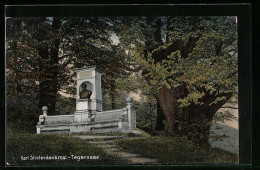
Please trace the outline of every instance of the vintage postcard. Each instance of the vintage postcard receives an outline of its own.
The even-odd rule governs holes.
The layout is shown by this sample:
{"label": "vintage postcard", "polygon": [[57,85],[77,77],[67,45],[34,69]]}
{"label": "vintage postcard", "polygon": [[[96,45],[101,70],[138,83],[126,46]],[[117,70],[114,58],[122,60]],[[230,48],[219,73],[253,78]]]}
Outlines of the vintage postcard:
{"label": "vintage postcard", "polygon": [[[235,165],[251,162],[244,159],[250,151],[244,152],[245,148],[251,146],[250,139],[244,139],[240,128],[251,122],[249,110],[247,118],[240,118],[240,107],[247,102],[240,91],[246,89],[241,80],[249,73],[239,67],[240,62],[248,63],[243,56],[248,48],[239,48],[250,40],[248,36],[241,39],[239,32],[240,28],[247,28],[243,22],[247,19],[240,16],[238,12],[229,6],[214,5],[215,9],[226,8],[231,10],[220,15],[218,10],[215,15],[198,12],[201,8],[210,10],[213,6],[179,5],[113,5],[64,6],[6,6],[5,28],[6,32],[5,74],[6,80],[6,166],[47,166],[136,165]],[[183,14],[183,9],[195,9]],[[23,12],[19,12],[18,8],[23,8]],[[96,9],[103,10],[99,14]],[[127,9],[129,13],[122,12]]]}

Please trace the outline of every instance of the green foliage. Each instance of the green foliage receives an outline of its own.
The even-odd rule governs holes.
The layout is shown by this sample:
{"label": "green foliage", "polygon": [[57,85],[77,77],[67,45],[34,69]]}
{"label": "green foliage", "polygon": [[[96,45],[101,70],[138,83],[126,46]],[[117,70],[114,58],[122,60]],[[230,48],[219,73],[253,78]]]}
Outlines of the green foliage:
{"label": "green foliage", "polygon": [[35,133],[35,125],[36,125],[38,121],[38,117],[41,113],[37,106],[35,95],[30,93],[28,94],[23,96],[23,97],[18,94],[13,98],[7,98],[7,104],[8,104],[6,109],[7,113],[6,115],[7,117],[7,127],[14,127],[12,128],[17,130],[15,131],[30,133]]}
{"label": "green foliage", "polygon": [[112,107],[112,103],[109,93],[105,93],[107,94],[104,94],[102,98],[103,100],[103,109],[104,111],[109,110],[111,110]]}
{"label": "green foliage", "polygon": [[[192,123],[190,122],[175,120],[175,124],[176,122],[178,125],[177,127],[179,131],[183,131],[186,133],[182,134],[178,134],[174,133],[175,132],[171,130],[169,124],[167,120],[165,120],[163,121],[165,128],[162,132],[159,132],[159,134],[161,134],[165,136],[172,137],[180,137],[180,138],[189,140],[199,144],[201,139],[202,140],[205,136],[205,134],[200,134],[199,131],[201,129],[205,127],[203,126],[207,126],[211,123],[206,124],[208,123],[193,121]],[[217,137],[213,135],[209,137],[215,138]],[[195,129],[197,130],[194,130]]]}
{"label": "green foliage", "polygon": [[162,164],[234,164],[238,163],[238,155],[230,153],[226,151],[220,149],[209,147],[194,144],[186,139],[179,138],[175,137],[170,137],[156,136],[156,137],[137,139],[125,139],[117,140],[116,143],[119,147],[128,152],[139,154],[144,157],[158,159],[158,162]]}
{"label": "green foliage", "polygon": [[[105,111],[107,110],[120,109],[126,106],[126,102],[125,101],[127,97],[127,95],[123,92],[113,92],[113,101],[111,95],[112,92],[110,90],[109,92],[105,90],[103,93],[103,110]],[[114,109],[112,106],[112,101],[113,103]]]}
{"label": "green foliage", "polygon": [[[75,75],[72,71],[73,68],[79,68],[86,66],[95,65],[104,71],[104,75],[102,79],[102,89],[108,91],[112,94],[116,92],[115,83],[115,79],[128,75],[128,65],[127,57],[123,49],[115,45],[111,38],[114,34],[111,26],[112,18],[93,17],[83,18],[66,18],[45,17],[41,18],[8,18],[6,24],[7,31],[6,38],[6,64],[7,98],[10,99],[19,99],[18,103],[28,100],[24,98],[33,92],[34,99],[34,105],[40,108],[44,105],[56,106],[56,112],[60,112],[60,114],[67,114],[73,108],[61,108],[66,104],[57,97],[58,90],[68,94],[76,94],[75,84],[76,86]],[[54,115],[55,107],[50,107],[49,110]],[[7,105],[14,108],[12,104],[8,100]],[[18,110],[12,113],[18,114]]]}
{"label": "green foliage", "polygon": [[156,121],[155,123],[157,111],[156,110],[156,102],[154,101],[143,102],[139,102],[135,101],[133,104],[136,110],[136,122],[137,122],[136,126],[141,129],[145,131],[150,134],[154,134],[155,130]]}
{"label": "green foliage", "polygon": [[6,132],[7,137],[8,135],[17,134],[35,134],[36,132],[36,125],[38,120],[38,116],[36,117],[35,118],[35,119],[26,120],[18,119],[15,121],[7,121],[6,126],[7,131]]}
{"label": "green foliage", "polygon": [[[208,93],[216,95],[213,104],[225,99],[224,95],[219,98],[218,94],[233,93],[237,93],[237,29],[234,17],[170,17],[166,18],[162,17],[153,17],[151,23],[147,23],[144,18],[135,18],[131,26],[122,33],[122,43],[132,38],[132,42],[128,49],[132,51],[133,57],[138,63],[146,72],[145,77],[152,77],[151,84],[159,86],[165,86],[170,89],[181,85],[185,85],[189,91],[189,95],[179,99],[180,107],[187,107],[192,103],[199,105],[203,105],[199,100]],[[160,35],[163,43],[159,45],[155,42],[151,43],[150,40],[153,36],[149,37],[146,35],[152,35],[155,30],[155,22],[161,20],[161,25],[168,23],[168,29]],[[163,36],[167,37],[168,41],[164,40]],[[195,44],[191,47],[188,46],[193,43]],[[144,51],[148,52],[145,55]],[[162,25],[161,30],[164,29]]]}
{"label": "green foliage", "polygon": [[169,124],[167,120],[164,120],[163,123],[165,128],[164,128],[163,132],[162,132],[164,136],[173,136],[173,133],[170,129],[170,128]]}
{"label": "green foliage", "polygon": [[56,109],[55,109],[57,114],[63,115],[66,114],[74,114],[76,105],[75,102],[76,104],[76,99],[68,97],[68,98],[61,95],[58,95],[57,101],[56,104]]}
{"label": "green foliage", "polygon": [[154,134],[156,122],[155,123],[157,111],[157,103],[155,98],[154,95],[156,92],[148,83],[140,73],[134,73],[128,77],[117,79],[116,83],[120,91],[128,92],[132,92],[139,93],[142,100],[138,101],[134,101],[133,103],[134,108],[135,106],[136,111],[137,127],[151,134]]}
{"label": "green foliage", "polygon": [[213,121],[216,122],[220,122],[224,123],[224,121],[228,121],[237,120],[237,116],[236,118],[232,113],[231,114],[229,110],[226,110],[222,112],[217,112],[214,116],[214,117]]}
{"label": "green foliage", "polygon": [[[237,48],[237,25],[235,17],[223,16],[196,17],[192,16],[176,16],[168,16],[166,17],[133,17],[127,18],[128,22],[123,22],[125,29],[119,33],[120,43],[124,46],[135,62],[134,66],[141,71],[142,75],[148,83],[157,99],[160,103],[161,107],[169,122],[170,128],[180,135],[188,136],[205,142],[207,137],[201,138],[209,132],[209,125],[216,111],[233,96],[237,94],[238,87]],[[161,104],[167,102],[171,100],[172,107]],[[166,92],[171,93],[171,97],[164,98]]]}

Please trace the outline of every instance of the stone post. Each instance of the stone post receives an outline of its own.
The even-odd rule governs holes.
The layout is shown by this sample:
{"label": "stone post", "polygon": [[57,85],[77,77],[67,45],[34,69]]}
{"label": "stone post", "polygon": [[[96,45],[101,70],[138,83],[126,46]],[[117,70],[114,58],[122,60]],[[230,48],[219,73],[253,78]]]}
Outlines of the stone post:
{"label": "stone post", "polygon": [[132,99],[131,97],[127,97],[126,102],[127,102],[127,106],[126,106],[128,114],[128,120],[129,126],[129,130],[134,130],[136,129],[135,125],[136,121],[135,116],[135,112],[132,107]]}
{"label": "stone post", "polygon": [[47,106],[43,106],[42,109],[44,117],[45,116],[47,116],[48,107]]}
{"label": "stone post", "polygon": [[43,114],[39,116],[39,121],[42,125],[43,124],[45,123],[45,119],[47,116],[48,107],[47,106],[43,106],[42,108]]}
{"label": "stone post", "polygon": [[37,126],[37,134],[40,134],[40,127],[41,124],[45,124],[45,120],[47,116],[48,107],[47,106],[43,106],[42,108],[43,114],[39,116],[39,120],[38,124],[39,126]]}
{"label": "stone post", "polygon": [[122,130],[121,129],[123,128],[122,123],[123,123],[121,118],[120,121],[118,123],[118,129]]}

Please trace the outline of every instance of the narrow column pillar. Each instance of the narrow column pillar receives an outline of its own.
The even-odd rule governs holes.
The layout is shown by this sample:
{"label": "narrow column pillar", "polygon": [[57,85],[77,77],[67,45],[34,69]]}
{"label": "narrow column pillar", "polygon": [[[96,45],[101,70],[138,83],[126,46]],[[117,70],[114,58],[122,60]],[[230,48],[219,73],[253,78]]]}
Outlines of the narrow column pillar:
{"label": "narrow column pillar", "polygon": [[127,106],[126,106],[128,114],[128,120],[129,126],[129,130],[136,130],[136,115],[135,117],[136,112],[135,111],[132,107],[132,99],[131,97],[127,97],[126,102],[127,102]]}

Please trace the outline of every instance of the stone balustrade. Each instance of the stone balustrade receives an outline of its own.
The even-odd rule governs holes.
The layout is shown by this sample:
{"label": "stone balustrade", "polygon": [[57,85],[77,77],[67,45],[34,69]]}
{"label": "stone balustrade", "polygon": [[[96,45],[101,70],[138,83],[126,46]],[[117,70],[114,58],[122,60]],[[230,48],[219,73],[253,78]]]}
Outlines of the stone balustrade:
{"label": "stone balustrade", "polygon": [[[90,113],[89,111],[85,113],[84,112],[80,113],[76,112],[72,115],[62,115],[48,116],[47,113],[48,108],[45,106],[42,108],[43,114],[39,116],[39,122],[37,126],[37,134],[44,133],[62,133],[85,132],[98,132],[105,133],[115,131],[119,131],[128,132],[136,130],[136,113],[132,106],[132,100],[129,96],[126,101],[127,101],[127,106],[122,109],[106,111]],[[85,115],[87,119],[82,119]]]}
{"label": "stone balustrade", "polygon": [[95,117],[94,115],[94,120],[95,122],[98,121],[115,120],[113,119],[122,119],[126,116],[123,115],[127,115],[127,109],[125,108],[126,109],[110,110],[111,111],[96,112]]}

